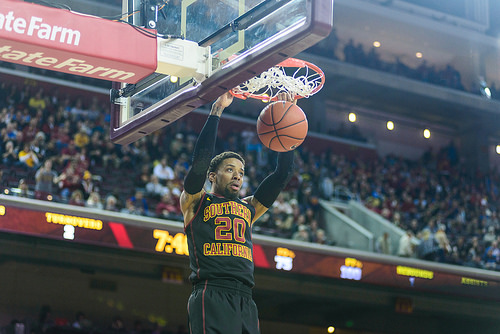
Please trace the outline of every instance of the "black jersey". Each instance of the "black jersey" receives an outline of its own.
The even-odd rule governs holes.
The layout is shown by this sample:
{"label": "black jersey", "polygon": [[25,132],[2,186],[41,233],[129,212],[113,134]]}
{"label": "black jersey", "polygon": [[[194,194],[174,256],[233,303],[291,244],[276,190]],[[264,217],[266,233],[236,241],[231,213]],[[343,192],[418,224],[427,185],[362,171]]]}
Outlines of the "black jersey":
{"label": "black jersey", "polygon": [[226,278],[236,279],[250,287],[254,287],[254,268],[251,223],[255,214],[255,210],[253,206],[239,199],[230,200],[215,194],[205,193],[202,197],[191,222],[185,228],[188,242],[191,272],[190,279],[194,283],[204,280]]}

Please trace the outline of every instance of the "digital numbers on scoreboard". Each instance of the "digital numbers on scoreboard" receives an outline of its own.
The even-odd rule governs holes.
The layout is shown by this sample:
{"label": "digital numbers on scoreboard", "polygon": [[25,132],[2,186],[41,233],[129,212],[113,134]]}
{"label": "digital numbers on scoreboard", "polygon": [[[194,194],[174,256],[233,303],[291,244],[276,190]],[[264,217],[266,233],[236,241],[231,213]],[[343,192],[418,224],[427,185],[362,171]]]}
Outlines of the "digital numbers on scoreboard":
{"label": "digital numbers on scoreboard", "polygon": [[187,236],[182,233],[178,233],[172,236],[168,231],[156,229],[153,232],[153,236],[157,241],[155,248],[155,252],[162,252],[171,253],[175,252],[176,254],[189,256],[187,241]]}

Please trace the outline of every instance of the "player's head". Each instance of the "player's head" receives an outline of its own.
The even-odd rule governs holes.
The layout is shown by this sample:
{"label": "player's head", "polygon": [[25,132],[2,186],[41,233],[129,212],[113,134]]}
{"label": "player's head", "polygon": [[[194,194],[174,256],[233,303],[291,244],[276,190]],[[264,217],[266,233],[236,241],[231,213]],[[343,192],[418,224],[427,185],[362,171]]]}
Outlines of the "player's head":
{"label": "player's head", "polygon": [[224,197],[232,199],[237,198],[243,181],[245,161],[240,155],[234,152],[223,152],[213,158],[209,166],[208,175],[209,180],[212,184],[212,191],[219,194],[223,195]]}

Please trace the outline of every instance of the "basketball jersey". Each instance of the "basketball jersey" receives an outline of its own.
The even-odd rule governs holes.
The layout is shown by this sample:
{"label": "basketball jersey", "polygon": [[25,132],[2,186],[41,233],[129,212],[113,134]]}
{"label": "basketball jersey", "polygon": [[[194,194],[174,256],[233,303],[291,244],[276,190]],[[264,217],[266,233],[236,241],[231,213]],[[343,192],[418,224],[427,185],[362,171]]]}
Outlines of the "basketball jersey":
{"label": "basketball jersey", "polygon": [[254,268],[251,223],[256,211],[253,206],[239,199],[230,200],[215,194],[205,193],[201,199],[193,219],[185,228],[188,243],[191,273],[190,278],[191,282],[195,283],[205,280],[226,278],[235,279],[251,287],[254,287]]}

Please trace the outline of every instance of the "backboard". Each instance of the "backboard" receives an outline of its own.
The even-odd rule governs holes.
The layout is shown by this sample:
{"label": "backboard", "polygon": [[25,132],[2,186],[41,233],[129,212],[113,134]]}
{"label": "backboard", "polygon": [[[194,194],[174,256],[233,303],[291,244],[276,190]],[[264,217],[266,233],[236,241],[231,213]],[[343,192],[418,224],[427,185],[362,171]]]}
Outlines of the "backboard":
{"label": "backboard", "polygon": [[[130,13],[129,22],[135,25],[157,30],[158,35],[174,40],[183,39],[196,42],[196,46],[205,47],[208,53],[197,56],[200,62],[207,62],[208,71],[203,75],[178,77],[156,73],[135,84],[114,83],[111,93],[111,138],[115,143],[128,144],[173,122],[195,109],[214,100],[219,96],[236,86],[288,58],[293,56],[318,42],[329,34],[333,25],[333,0],[171,0],[167,1],[143,0],[123,0],[123,13]],[[181,46],[173,48],[173,57],[182,62],[191,52]],[[133,40],[129,46],[134,47]]]}

